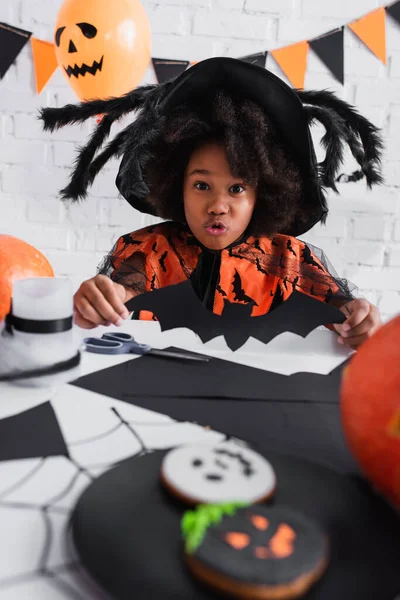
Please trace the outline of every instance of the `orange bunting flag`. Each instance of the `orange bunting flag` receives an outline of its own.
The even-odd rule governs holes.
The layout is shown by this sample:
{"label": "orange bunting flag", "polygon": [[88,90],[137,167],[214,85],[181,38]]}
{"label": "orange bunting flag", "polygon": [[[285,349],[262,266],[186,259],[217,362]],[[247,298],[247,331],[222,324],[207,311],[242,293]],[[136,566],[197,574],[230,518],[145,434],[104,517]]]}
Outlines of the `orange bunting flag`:
{"label": "orange bunting flag", "polygon": [[33,55],[36,83],[36,90],[39,95],[55,71],[58,67],[58,63],[56,57],[53,43],[32,37],[31,39]]}
{"label": "orange bunting flag", "polygon": [[386,48],[386,12],[384,6],[349,24],[349,27],[359,38],[373,53],[378,58],[386,65],[387,61]]}
{"label": "orange bunting flag", "polygon": [[272,51],[270,52],[282,70],[295,88],[303,90],[304,86],[307,64],[307,60],[309,49],[309,43],[306,41],[297,43]]}

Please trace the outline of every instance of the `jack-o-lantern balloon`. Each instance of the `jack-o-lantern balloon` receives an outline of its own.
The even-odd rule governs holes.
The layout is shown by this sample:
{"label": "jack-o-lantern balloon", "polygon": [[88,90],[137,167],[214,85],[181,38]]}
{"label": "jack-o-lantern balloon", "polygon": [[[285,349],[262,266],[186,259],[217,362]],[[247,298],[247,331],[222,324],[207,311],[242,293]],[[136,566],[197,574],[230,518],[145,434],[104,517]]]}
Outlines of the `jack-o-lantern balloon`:
{"label": "jack-o-lantern balloon", "polygon": [[58,63],[69,83],[81,100],[101,99],[123,95],[136,87],[140,82],[149,64],[151,56],[151,35],[149,22],[145,11],[139,0],[65,0],[58,15],[55,31],[55,49]]}
{"label": "jack-o-lantern balloon", "polygon": [[352,451],[365,475],[378,490],[400,509],[400,315],[387,323],[359,349],[344,372],[341,393],[341,405],[343,426],[348,443]]}
{"label": "jack-o-lantern balloon", "polygon": [[13,282],[18,279],[23,279],[33,277],[54,277],[54,272],[49,262],[42,253],[32,246],[21,240],[9,235],[0,234],[0,321],[4,319],[10,310],[12,293]]}

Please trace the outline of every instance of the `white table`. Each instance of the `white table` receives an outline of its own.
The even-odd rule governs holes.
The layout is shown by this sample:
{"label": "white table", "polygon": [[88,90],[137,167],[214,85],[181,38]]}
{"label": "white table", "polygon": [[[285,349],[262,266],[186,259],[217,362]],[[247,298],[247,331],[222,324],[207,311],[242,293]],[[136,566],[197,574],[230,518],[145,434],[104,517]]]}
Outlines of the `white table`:
{"label": "white table", "polygon": [[[164,448],[195,441],[224,439],[222,435],[193,424],[177,423],[168,417],[66,384],[57,389],[29,388],[0,383],[0,420],[20,413],[50,400],[68,447],[70,458],[56,457],[0,462],[0,600],[89,600],[106,598],[105,594],[91,581],[81,568],[68,537],[68,522],[70,514],[80,494],[92,480],[117,462],[143,450],[139,438],[146,449]],[[83,375],[129,360],[136,360],[133,355],[109,356],[83,353],[81,371]],[[160,337],[158,324],[127,321],[121,329],[135,334],[139,340],[155,344]],[[103,328],[88,332],[80,331],[79,335],[101,335]],[[121,423],[121,419],[128,422],[138,437],[125,425]]]}
{"label": "white table", "polygon": [[[80,565],[69,538],[68,529],[69,516],[80,494],[91,481],[117,462],[147,449],[165,448],[189,442],[224,439],[223,435],[189,423],[177,423],[168,417],[67,384],[53,390],[24,388],[2,383],[0,387],[0,420],[15,415],[50,400],[68,447],[70,457],[38,458],[0,462],[0,600],[84,600],[103,599],[107,597],[85,573]],[[198,351],[202,348],[191,332],[183,330],[173,335],[161,334],[157,323],[127,321],[121,329],[134,334],[139,341],[163,348],[173,342],[177,345]],[[136,360],[132,355],[106,356],[84,353],[81,369],[83,375],[129,360]],[[230,354],[217,342],[207,345],[206,353],[229,359]],[[243,364],[257,363],[257,355],[242,355]],[[101,335],[103,328],[91,331],[89,335]],[[332,348],[331,354],[343,352]],[[84,337],[89,332],[79,331]]]}

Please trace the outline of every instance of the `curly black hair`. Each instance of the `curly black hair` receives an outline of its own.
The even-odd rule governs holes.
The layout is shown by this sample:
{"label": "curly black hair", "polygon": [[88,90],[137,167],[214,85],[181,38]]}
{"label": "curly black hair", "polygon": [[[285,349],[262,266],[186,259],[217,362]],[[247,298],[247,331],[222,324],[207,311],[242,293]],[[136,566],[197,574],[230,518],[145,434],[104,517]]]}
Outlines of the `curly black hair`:
{"label": "curly black hair", "polygon": [[256,206],[247,233],[253,235],[271,236],[290,226],[298,212],[303,190],[300,170],[292,157],[290,150],[284,147],[274,123],[259,106],[248,100],[219,93],[209,107],[195,109],[182,106],[171,115],[153,149],[152,156],[146,167],[144,178],[150,190],[148,200],[159,217],[169,220],[184,222],[183,185],[185,171],[191,155],[196,148],[209,142],[221,143],[225,149],[232,176],[242,179],[257,188]]}

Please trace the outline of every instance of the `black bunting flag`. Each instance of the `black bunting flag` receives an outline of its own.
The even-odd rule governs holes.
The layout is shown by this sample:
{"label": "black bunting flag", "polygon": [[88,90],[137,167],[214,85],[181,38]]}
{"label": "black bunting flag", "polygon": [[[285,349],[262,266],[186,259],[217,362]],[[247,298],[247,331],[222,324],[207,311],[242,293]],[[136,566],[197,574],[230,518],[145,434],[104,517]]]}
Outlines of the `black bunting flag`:
{"label": "black bunting flag", "polygon": [[21,51],[30,38],[32,33],[9,25],[4,23],[0,23],[0,79],[2,79]]}
{"label": "black bunting flag", "polygon": [[265,68],[266,64],[267,54],[269,54],[265,51],[266,52],[261,52],[243,57],[240,58],[240,60]]}
{"label": "black bunting flag", "polygon": [[396,22],[400,24],[400,0],[393,4],[387,7],[386,6],[386,11],[392,18],[396,20]]}
{"label": "black bunting flag", "polygon": [[344,28],[342,27],[310,41],[311,48],[328,68],[338,81],[342,84],[344,83]]}
{"label": "black bunting flag", "polygon": [[187,68],[189,64],[189,61],[181,60],[164,59],[156,58],[151,58],[158,82],[160,84],[178,76],[184,72]]}

